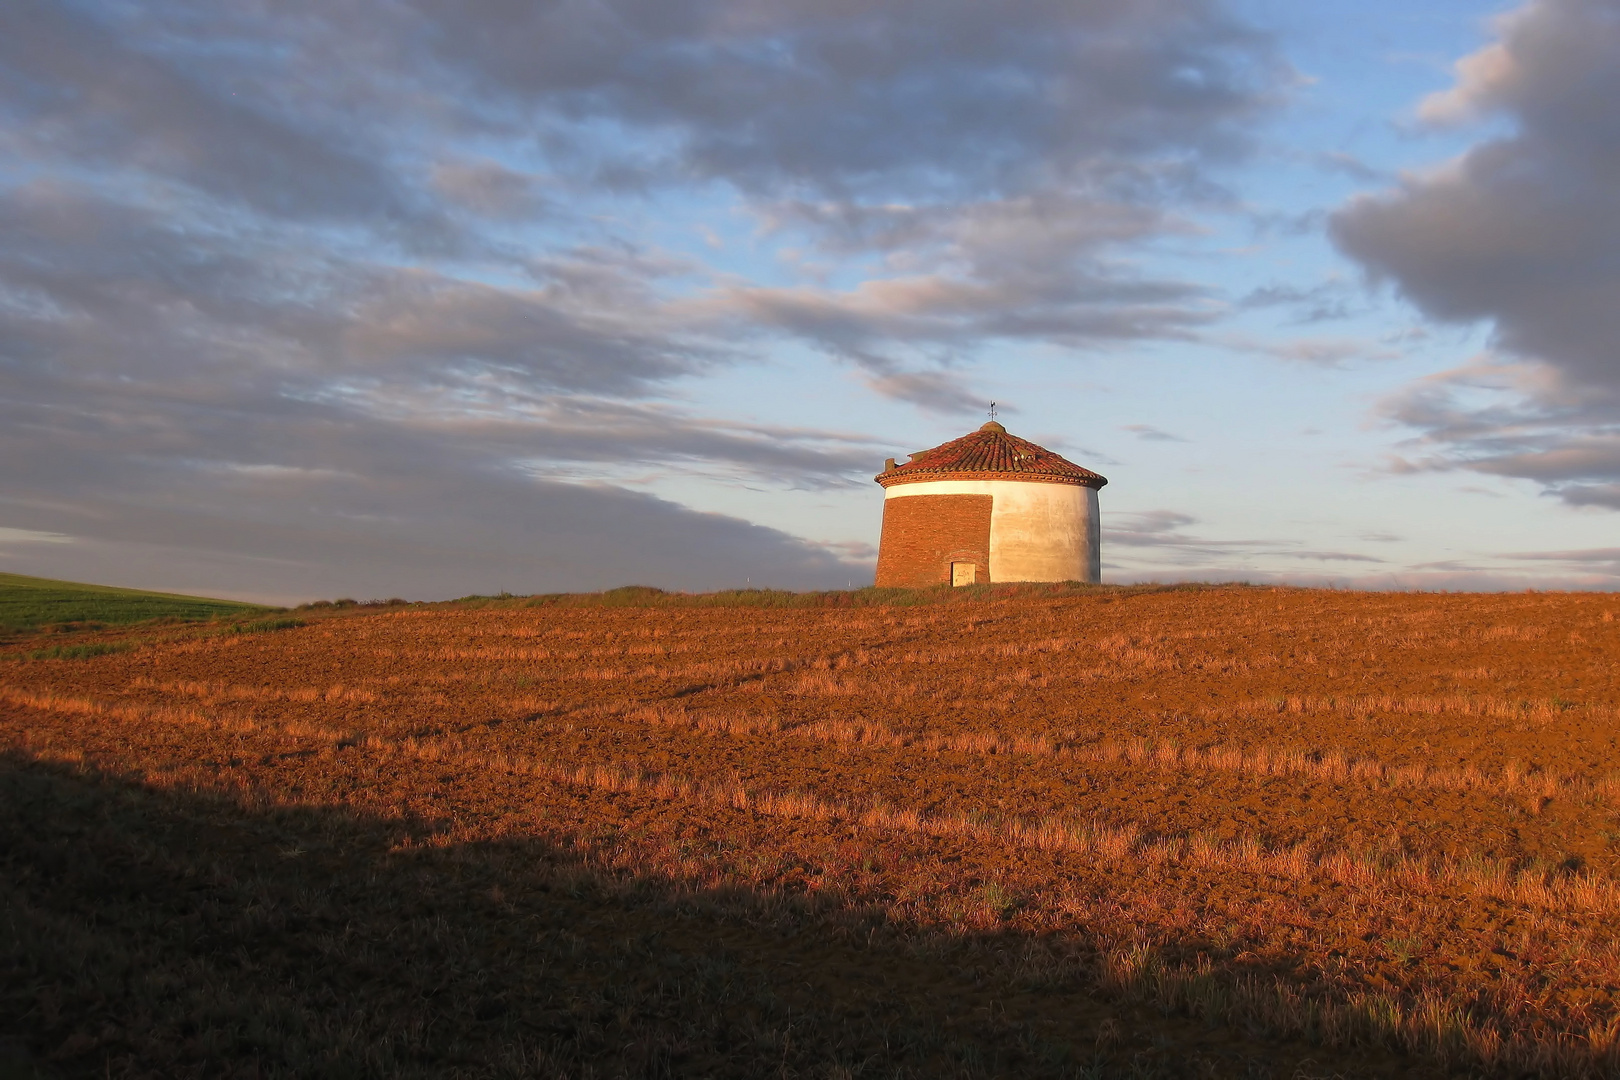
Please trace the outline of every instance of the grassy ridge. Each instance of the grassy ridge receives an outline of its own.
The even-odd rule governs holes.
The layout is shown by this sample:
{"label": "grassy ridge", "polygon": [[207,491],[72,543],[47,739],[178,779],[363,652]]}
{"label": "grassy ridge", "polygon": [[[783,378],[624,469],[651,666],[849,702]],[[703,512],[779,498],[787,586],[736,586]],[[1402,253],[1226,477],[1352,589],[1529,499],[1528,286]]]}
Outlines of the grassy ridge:
{"label": "grassy ridge", "polygon": [[48,625],[75,622],[126,624],[160,618],[202,620],[270,611],[268,607],[247,603],[77,583],[0,573],[0,631],[13,631]]}
{"label": "grassy ridge", "polygon": [[1015,582],[954,587],[949,585],[922,587],[865,587],[855,589],[799,592],[773,589],[737,589],[703,593],[670,592],[651,586],[630,585],[595,593],[562,593],[525,595],[468,596],[444,603],[448,606],[482,608],[589,607],[678,608],[737,607],[782,608],[843,608],[916,606],[968,601],[1071,597],[1081,595],[1134,595],[1167,591],[1192,591],[1216,588],[1243,588],[1243,584],[1205,584],[1197,583],[1118,585],[1097,585],[1074,582],[1031,583]]}

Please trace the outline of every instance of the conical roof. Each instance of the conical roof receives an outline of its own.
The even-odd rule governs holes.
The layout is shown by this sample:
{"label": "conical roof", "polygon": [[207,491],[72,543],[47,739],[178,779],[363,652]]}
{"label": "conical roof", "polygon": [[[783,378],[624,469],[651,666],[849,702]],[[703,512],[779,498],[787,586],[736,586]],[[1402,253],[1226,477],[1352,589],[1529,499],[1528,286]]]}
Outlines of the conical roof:
{"label": "conical roof", "polygon": [[1099,488],[1107,483],[1106,478],[1032,442],[1009,434],[1001,423],[990,421],[969,435],[912,455],[907,462],[887,469],[874,479],[885,488],[900,483],[945,480],[1004,480],[1063,483]]}

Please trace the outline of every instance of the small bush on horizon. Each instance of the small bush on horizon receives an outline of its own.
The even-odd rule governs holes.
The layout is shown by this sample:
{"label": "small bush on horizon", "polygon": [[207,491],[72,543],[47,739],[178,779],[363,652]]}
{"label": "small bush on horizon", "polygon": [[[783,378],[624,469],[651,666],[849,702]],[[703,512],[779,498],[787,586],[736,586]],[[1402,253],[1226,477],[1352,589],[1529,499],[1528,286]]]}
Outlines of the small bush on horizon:
{"label": "small bush on horizon", "polygon": [[335,600],[316,600],[297,605],[293,611],[334,610],[354,608],[371,608],[407,606],[412,602],[398,597],[385,599],[374,599],[362,602],[349,598],[342,598]]}

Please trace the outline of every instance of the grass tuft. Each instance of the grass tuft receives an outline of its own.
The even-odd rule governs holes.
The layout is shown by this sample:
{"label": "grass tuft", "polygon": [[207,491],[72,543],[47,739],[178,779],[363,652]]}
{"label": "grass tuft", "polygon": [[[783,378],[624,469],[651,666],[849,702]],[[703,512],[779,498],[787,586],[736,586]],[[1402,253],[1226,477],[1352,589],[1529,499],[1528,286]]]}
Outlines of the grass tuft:
{"label": "grass tuft", "polygon": [[279,617],[257,620],[252,622],[232,624],[226,632],[237,634],[248,634],[272,632],[302,627],[308,625],[305,620],[293,617]]}
{"label": "grass tuft", "polygon": [[25,654],[28,660],[85,659],[105,655],[125,652],[135,647],[135,642],[94,642],[84,644],[55,646],[48,648],[30,651]]}

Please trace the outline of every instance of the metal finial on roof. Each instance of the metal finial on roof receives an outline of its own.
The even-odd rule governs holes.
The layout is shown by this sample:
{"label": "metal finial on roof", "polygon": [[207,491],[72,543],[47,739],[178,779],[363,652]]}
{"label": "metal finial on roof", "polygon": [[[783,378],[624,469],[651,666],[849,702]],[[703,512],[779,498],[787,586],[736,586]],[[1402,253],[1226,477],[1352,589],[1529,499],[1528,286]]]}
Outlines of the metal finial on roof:
{"label": "metal finial on roof", "polygon": [[996,401],[991,401],[989,408],[989,421],[996,421]]}

